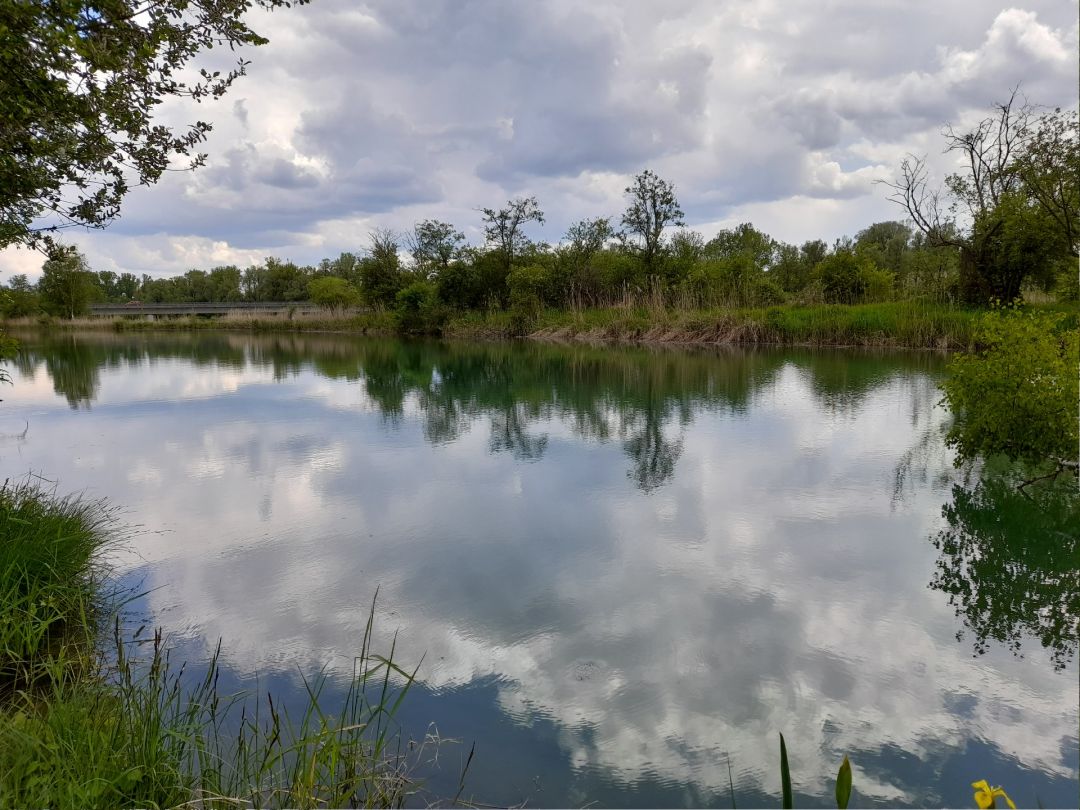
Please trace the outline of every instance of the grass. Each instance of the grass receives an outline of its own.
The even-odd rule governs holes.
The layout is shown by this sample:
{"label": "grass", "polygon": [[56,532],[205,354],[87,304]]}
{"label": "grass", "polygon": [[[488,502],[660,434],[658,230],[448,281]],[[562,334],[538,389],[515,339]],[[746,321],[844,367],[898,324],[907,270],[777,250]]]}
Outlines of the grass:
{"label": "grass", "polygon": [[0,486],[0,694],[20,688],[40,678],[84,661],[106,602],[102,558],[113,537],[107,530],[111,517],[103,504],[72,497],[60,498],[27,481],[15,484],[9,481]]}
{"label": "grass", "polygon": [[[786,305],[763,308],[725,308],[699,309],[634,306],[581,309],[545,309],[525,326],[507,310],[454,312],[444,330],[446,337],[491,339],[528,336],[536,339],[599,342],[698,344],[761,344],[924,348],[948,350],[969,347],[979,310],[915,301],[854,305]],[[49,323],[50,328],[128,332],[175,330],[239,330],[253,332],[334,332],[388,336],[396,332],[394,314],[386,310],[351,314],[301,314],[268,318],[243,311],[216,318],[182,317],[151,321],[126,318],[83,318]],[[37,321],[9,321],[11,327],[34,326]]]}
{"label": "grass", "polygon": [[0,559],[3,563],[2,625],[4,694],[0,700],[0,807],[104,808],[121,807],[342,807],[399,806],[417,789],[409,775],[431,741],[415,746],[402,740],[394,718],[416,675],[393,662],[393,646],[385,658],[372,650],[374,601],[346,691],[328,710],[326,672],[304,681],[307,699],[295,715],[277,705],[270,694],[221,694],[217,653],[194,684],[172,661],[160,632],[146,645],[122,635],[120,619],[114,617],[111,645],[100,630],[109,610],[117,608],[118,598],[109,592],[104,555],[116,540],[110,515],[102,503],[60,497],[29,482],[0,489]]}
{"label": "grass", "polygon": [[[755,344],[923,348],[948,350],[968,347],[980,311],[927,303],[907,301],[875,304],[795,306],[788,305],[765,308],[723,308],[703,310],[632,308],[589,309],[580,311],[546,310],[538,317],[530,335],[540,339],[697,344]],[[473,313],[455,324],[460,334],[478,336],[508,335],[511,324],[505,313]]]}

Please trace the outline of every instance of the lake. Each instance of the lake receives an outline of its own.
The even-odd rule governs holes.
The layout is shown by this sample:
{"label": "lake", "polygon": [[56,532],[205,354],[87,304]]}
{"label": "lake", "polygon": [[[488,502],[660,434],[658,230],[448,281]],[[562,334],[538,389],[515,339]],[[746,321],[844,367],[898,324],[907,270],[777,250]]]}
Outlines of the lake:
{"label": "lake", "polygon": [[428,798],[454,796],[463,762],[475,742],[464,795],[489,804],[664,806],[709,805],[738,806],[779,805],[778,732],[787,739],[797,803],[830,807],[836,769],[845,753],[854,765],[854,805],[973,805],[971,781],[1001,783],[1020,805],[1076,806],[1080,774],[1076,543],[1026,508],[1023,498],[955,470],[941,434],[949,419],[939,403],[940,355],[792,349],[667,349],[394,341],[325,335],[205,333],[29,335],[0,405],[0,471],[7,478],[37,473],[68,491],[108,498],[134,530],[116,561],[124,584],[144,593],[132,607],[168,632],[177,654],[198,670],[221,638],[223,681],[236,689],[267,686],[286,703],[302,696],[302,676],[326,668],[333,691],[347,679],[376,588],[378,644],[386,651],[396,631],[396,661],[421,668],[400,715],[405,733],[419,739],[435,728],[446,741],[424,771]]}

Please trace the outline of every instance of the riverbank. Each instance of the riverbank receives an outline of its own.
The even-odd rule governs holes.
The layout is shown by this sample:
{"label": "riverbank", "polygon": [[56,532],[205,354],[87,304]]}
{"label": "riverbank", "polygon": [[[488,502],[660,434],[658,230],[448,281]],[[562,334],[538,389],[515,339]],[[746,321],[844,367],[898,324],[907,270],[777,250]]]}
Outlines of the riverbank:
{"label": "riverbank", "polygon": [[[696,345],[774,345],[899,348],[957,350],[969,347],[981,311],[917,301],[854,305],[782,306],[754,309],[725,309],[697,310],[627,307],[568,310],[544,309],[523,319],[520,314],[499,310],[452,313],[445,321],[440,332],[444,337],[478,339],[530,338],[535,340],[610,343]],[[119,317],[47,322],[50,329],[129,331],[196,330],[210,329],[261,332],[331,332],[368,335],[394,335],[398,329],[393,311],[374,311],[356,314],[297,314],[292,317],[260,317],[241,312],[217,318],[186,317],[148,321]],[[28,319],[8,322],[7,328],[38,326],[41,322]]]}
{"label": "riverbank", "polygon": [[[124,596],[114,589],[107,557],[119,540],[115,521],[103,503],[56,495],[28,482],[0,487],[0,588],[0,806],[68,808],[173,807],[195,803],[205,807],[401,806],[415,788],[408,774],[416,752],[404,756],[393,717],[415,676],[371,651],[373,605],[346,697],[324,714],[319,705],[325,677],[308,680],[308,705],[292,716],[277,710],[269,694],[235,696],[218,693],[216,655],[195,684],[184,681],[181,668],[170,664],[166,643],[160,633],[146,640],[125,633],[119,615]],[[245,707],[260,706],[262,713],[245,713]]]}

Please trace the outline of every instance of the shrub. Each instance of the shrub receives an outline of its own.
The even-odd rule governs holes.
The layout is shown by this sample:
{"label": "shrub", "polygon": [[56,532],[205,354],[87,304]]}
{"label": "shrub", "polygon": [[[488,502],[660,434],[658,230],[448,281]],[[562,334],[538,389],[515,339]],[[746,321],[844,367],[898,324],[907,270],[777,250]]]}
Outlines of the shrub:
{"label": "shrub", "polygon": [[330,276],[325,276],[310,280],[308,287],[308,293],[312,302],[335,313],[345,309],[358,306],[361,299],[360,292],[351,284],[343,279]]}
{"label": "shrub", "polygon": [[947,442],[958,450],[958,461],[1001,454],[1009,458],[1035,464],[1050,462],[1073,466],[1078,443],[1078,365],[1080,361],[1080,329],[1068,324],[1066,316],[1059,313],[1024,311],[1012,307],[985,314],[976,328],[977,352],[957,355],[949,364],[949,377],[941,386],[956,418]]}
{"label": "shrub", "polygon": [[395,317],[397,329],[404,334],[440,334],[447,320],[447,314],[440,302],[436,285],[428,281],[415,281],[397,293],[395,301]]}

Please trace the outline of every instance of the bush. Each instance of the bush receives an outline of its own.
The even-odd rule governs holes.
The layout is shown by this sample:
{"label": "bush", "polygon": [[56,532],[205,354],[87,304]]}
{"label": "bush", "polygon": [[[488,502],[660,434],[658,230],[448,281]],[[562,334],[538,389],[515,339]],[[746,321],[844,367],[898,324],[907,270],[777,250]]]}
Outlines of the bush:
{"label": "bush", "polygon": [[840,303],[851,304],[860,300],[864,292],[864,278],[857,258],[851,251],[839,250],[821,261],[815,269],[815,275],[821,284],[825,299],[828,303]]}
{"label": "bush", "polygon": [[1080,301],[1080,277],[1076,259],[1063,262],[1058,272],[1054,287],[1054,292],[1058,301],[1067,302],[1073,302]]}
{"label": "bush", "polygon": [[441,301],[455,309],[478,309],[485,303],[486,293],[481,276],[474,264],[462,261],[455,261],[439,271],[436,281],[438,295]]}
{"label": "bush", "polygon": [[1078,398],[1080,394],[1077,371],[1080,360],[1080,331],[1060,313],[1027,312],[1011,307],[989,313],[982,318],[976,329],[976,343],[980,348],[974,353],[957,355],[949,364],[949,378],[941,385],[956,420],[948,436],[948,443],[957,449],[959,462],[999,454],[1033,464],[1066,463],[1075,458],[1078,442]]}
{"label": "bush", "polygon": [[860,267],[861,285],[863,289],[862,300],[869,303],[885,302],[892,299],[895,287],[895,277],[893,273],[872,264],[866,264]]}
{"label": "bush", "polygon": [[312,302],[335,313],[345,309],[358,306],[361,299],[360,292],[352,285],[343,279],[330,276],[326,276],[313,279],[308,283],[308,294]]}
{"label": "bush", "polygon": [[395,317],[397,329],[404,334],[441,334],[447,319],[447,313],[439,301],[437,287],[431,282],[417,280],[398,292],[395,301]]}

